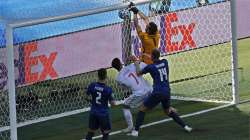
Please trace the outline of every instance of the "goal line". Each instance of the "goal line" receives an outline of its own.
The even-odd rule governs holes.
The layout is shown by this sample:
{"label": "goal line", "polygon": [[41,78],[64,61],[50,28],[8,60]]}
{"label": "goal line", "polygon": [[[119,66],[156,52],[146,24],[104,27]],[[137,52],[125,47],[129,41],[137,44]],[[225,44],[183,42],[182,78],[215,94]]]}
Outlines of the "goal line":
{"label": "goal line", "polygon": [[[179,116],[182,118],[185,118],[194,116],[206,113],[208,112],[217,110],[229,107],[234,105],[236,105],[232,103],[230,104],[223,105],[216,107],[200,111],[198,111],[196,112],[183,115]],[[152,122],[141,126],[141,128],[144,128],[156,125],[167,122],[172,121],[172,118],[166,118],[168,119],[164,119],[159,121]],[[115,135],[122,133],[122,130],[118,130],[118,131],[111,132],[110,135],[110,136]],[[92,138],[94,139],[102,138],[102,135],[99,135],[94,137]],[[86,139],[82,139],[80,140],[84,140]]]}

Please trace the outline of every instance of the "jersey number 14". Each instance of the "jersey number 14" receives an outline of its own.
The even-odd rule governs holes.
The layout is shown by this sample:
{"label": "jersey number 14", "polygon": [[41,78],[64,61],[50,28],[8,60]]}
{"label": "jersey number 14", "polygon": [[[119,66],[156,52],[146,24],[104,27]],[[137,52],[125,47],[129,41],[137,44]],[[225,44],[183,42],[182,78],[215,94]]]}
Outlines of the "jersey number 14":
{"label": "jersey number 14", "polygon": [[160,68],[162,69],[158,69],[158,70],[160,74],[160,78],[161,82],[165,80],[167,80],[167,73],[166,68]]}

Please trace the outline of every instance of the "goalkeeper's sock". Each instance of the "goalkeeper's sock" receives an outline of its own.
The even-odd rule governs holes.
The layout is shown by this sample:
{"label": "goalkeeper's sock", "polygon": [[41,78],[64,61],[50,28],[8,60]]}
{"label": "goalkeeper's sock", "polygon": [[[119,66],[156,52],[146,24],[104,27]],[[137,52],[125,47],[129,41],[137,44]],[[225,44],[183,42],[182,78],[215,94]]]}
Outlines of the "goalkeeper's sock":
{"label": "goalkeeper's sock", "polygon": [[87,134],[85,139],[88,140],[92,140],[93,135],[94,137],[94,132],[88,132],[88,134]]}
{"label": "goalkeeper's sock", "polygon": [[145,112],[139,111],[138,115],[137,116],[135,128],[136,131],[139,131],[140,127],[143,123],[145,115]]}
{"label": "goalkeeper's sock", "polygon": [[182,119],[181,119],[177,113],[172,111],[172,112],[167,115],[170,117],[178,124],[182,127],[184,128],[186,125]]}
{"label": "goalkeeper's sock", "polygon": [[109,133],[103,133],[103,135],[102,140],[108,140],[109,136]]}
{"label": "goalkeeper's sock", "polygon": [[123,109],[124,116],[126,121],[128,125],[129,126],[127,127],[132,129],[133,128],[133,124],[132,115],[130,109]]}

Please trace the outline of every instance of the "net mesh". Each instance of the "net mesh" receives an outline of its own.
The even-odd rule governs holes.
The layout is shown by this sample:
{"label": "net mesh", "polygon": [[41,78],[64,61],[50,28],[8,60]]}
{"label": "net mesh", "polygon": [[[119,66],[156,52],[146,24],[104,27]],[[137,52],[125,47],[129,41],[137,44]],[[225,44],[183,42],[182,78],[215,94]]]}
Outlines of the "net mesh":
{"label": "net mesh", "polygon": [[[9,119],[9,106],[8,97],[8,93],[6,89],[7,89],[6,87],[8,78],[7,77],[7,55],[6,49],[4,49],[0,47],[0,139],[3,140],[9,140],[10,138],[9,132],[8,128],[10,124]],[[1,29],[0,30],[0,32],[3,32]],[[1,40],[0,43],[1,45]]]}
{"label": "net mesh", "polygon": [[[117,57],[125,60],[131,53],[140,56],[142,46],[134,27],[133,23],[128,20],[124,21],[118,17],[118,10],[73,19],[19,28],[14,29],[15,56],[16,96],[17,108],[17,122],[21,123],[67,112],[73,112],[90,106],[85,99],[85,88],[92,82],[97,80],[97,75],[96,71],[100,68],[110,68],[111,62],[113,58]],[[169,7],[161,8],[166,5],[160,1],[155,1],[149,4],[139,6],[139,9],[151,17],[150,20],[156,22],[161,35],[159,46],[163,58],[168,59],[170,68],[170,80],[172,91],[172,95],[180,99],[192,99],[196,100],[228,102],[232,101],[231,80],[231,44],[228,42],[231,40],[230,13],[230,1],[225,1],[209,5],[202,4],[197,8],[198,3],[191,1],[180,1],[176,0],[169,4]],[[1,78],[0,127],[9,126],[8,100],[6,82],[6,58],[6,49],[4,46],[0,48]],[[108,69],[108,77],[107,84],[113,88],[115,98],[120,101],[127,96],[127,90],[116,84],[115,79],[117,72],[112,69]],[[9,135],[9,131],[0,131],[0,139],[8,139]],[[144,31],[145,25],[141,19],[140,24]],[[146,75],[147,80],[151,80],[150,76]]]}
{"label": "net mesh", "polygon": [[[215,4],[207,5],[198,3],[199,7],[190,8],[183,10],[178,10],[174,12],[170,12],[174,5],[190,5],[184,1],[173,2],[169,1],[157,1],[151,4],[151,9],[150,13],[152,21],[156,22],[160,28],[160,43],[159,47],[162,53],[163,57],[169,61],[170,71],[170,78],[172,93],[172,95],[181,99],[186,98],[197,100],[216,101],[221,102],[228,101],[228,102],[232,101],[232,92],[231,87],[232,83],[231,78],[231,46],[230,42],[231,38],[230,3],[229,1],[220,2]],[[134,53],[139,56],[142,54],[141,49],[143,47],[141,42],[137,35],[137,34],[134,28],[132,33]],[[145,30],[145,24],[141,19],[140,23]]]}
{"label": "net mesh", "polygon": [[10,132],[8,131],[2,131],[1,130],[0,135],[1,140],[11,140],[10,137]]}
{"label": "net mesh", "polygon": [[[89,28],[86,30],[74,31],[69,31],[68,33],[58,35],[52,33],[56,30],[60,31],[60,28],[56,26],[57,23],[44,24],[36,27],[26,27],[21,29],[17,28],[15,31],[25,32],[27,28],[31,35],[35,29],[42,27],[46,27],[46,36],[50,36],[40,39],[35,39],[31,41],[25,42],[23,38],[16,37],[16,42],[22,42],[15,45],[15,52],[18,65],[16,68],[17,81],[18,81],[16,90],[17,98],[17,113],[18,123],[62,113],[83,109],[89,106],[89,104],[85,99],[85,88],[92,82],[97,81],[97,75],[96,71],[100,68],[109,68],[114,57],[122,58],[121,39],[121,31],[122,25],[119,23],[114,23],[110,24],[109,18],[115,17],[118,18],[118,12],[113,12],[97,14],[84,17],[80,19],[74,19],[58,23],[62,27],[66,27],[70,24],[75,25],[72,21],[77,20],[81,22],[81,19],[90,24],[106,25],[98,28]],[[113,70],[109,70],[109,80],[107,81],[108,85],[112,86],[114,90],[114,95],[116,99],[123,99],[126,91],[119,87],[114,80],[116,75]],[[102,16],[105,15],[104,19],[101,23],[97,20],[94,19]],[[87,24],[77,24],[78,28],[83,28]],[[110,45],[111,41],[115,45]]]}

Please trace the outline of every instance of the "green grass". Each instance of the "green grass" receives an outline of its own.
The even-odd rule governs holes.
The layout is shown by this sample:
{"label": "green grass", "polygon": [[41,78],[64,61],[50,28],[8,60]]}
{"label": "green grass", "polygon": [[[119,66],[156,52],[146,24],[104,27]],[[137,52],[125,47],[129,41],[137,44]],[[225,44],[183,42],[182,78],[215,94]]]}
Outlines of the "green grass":
{"label": "green grass", "polygon": [[240,94],[240,100],[249,100],[250,98],[250,65],[249,57],[250,53],[250,39],[245,39],[238,42],[238,55],[239,67],[241,67],[243,68],[243,72],[241,72],[239,88]]}
{"label": "green grass", "polygon": [[[159,140],[176,140],[174,139],[181,140],[249,140],[249,113],[250,103],[242,105],[235,107],[231,107],[216,111],[211,112],[197,116],[192,117],[185,119],[187,121],[191,123],[194,128],[193,132],[189,134],[179,129],[174,122],[164,123],[159,125],[153,126],[143,129],[140,137],[135,140],[152,140],[150,139]],[[120,134],[115,136],[111,136],[112,140],[126,140],[129,138],[122,134]],[[131,138],[133,140],[136,138]]]}
{"label": "green grass", "polygon": [[[249,140],[250,114],[250,103],[245,103],[240,105],[226,108],[196,116],[187,118],[185,120],[194,127],[194,132],[190,134],[186,133],[173,122],[169,122],[149,127],[142,129],[140,136],[137,140],[181,140],[223,140]],[[84,137],[86,133],[88,120],[88,113],[82,113],[80,114],[66,117],[41,123],[23,127],[18,129],[19,140],[78,140]],[[248,58],[250,54],[250,39],[239,40],[239,66],[244,70],[239,72],[240,84],[240,100],[250,100],[250,59]],[[219,104],[209,103],[174,101],[173,101],[173,106],[179,110],[180,114],[185,114],[194,112],[217,106]],[[123,119],[122,112],[120,106],[112,109],[111,113],[112,115],[112,119],[113,131],[121,129],[126,126]],[[195,65],[196,69],[207,69],[207,74],[220,71],[224,64],[214,64],[209,68],[203,67],[204,61],[208,60],[209,56],[205,56]],[[160,108],[157,108],[146,115],[145,123],[156,121],[166,118]],[[197,75],[193,73],[188,73],[179,77],[178,73],[182,73],[182,68],[176,71],[178,72],[172,70],[171,73],[174,73],[170,80],[177,80],[181,77],[191,77]],[[186,88],[188,84],[197,84],[197,82],[191,82],[189,81],[185,84],[177,84],[175,89],[176,93],[181,92]],[[134,139],[121,134],[109,137],[112,140],[123,140]],[[222,81],[220,86],[214,90],[214,94],[223,89],[231,90],[225,84],[229,81]],[[169,59],[176,61],[180,61],[191,55],[187,52],[177,59],[172,56]],[[219,55],[215,57],[223,60],[224,54],[219,54],[214,54],[212,55]],[[79,76],[79,80],[77,84],[82,83],[83,78]],[[212,79],[218,77],[210,76],[206,79]],[[228,50],[220,50],[225,53],[228,53]],[[207,93],[203,91],[201,93],[197,92],[195,96],[202,93]],[[191,91],[197,91],[197,89],[188,89]],[[201,49],[196,53],[206,50]],[[214,48],[208,48],[210,52]],[[195,56],[191,57],[194,62]],[[198,83],[204,80],[202,78]],[[207,89],[205,85],[203,88]],[[214,69],[212,68],[219,68],[220,69]],[[193,69],[189,70],[193,72]],[[114,73],[112,70],[110,73]],[[208,91],[211,91],[209,87]],[[225,74],[224,76],[229,74]]]}

